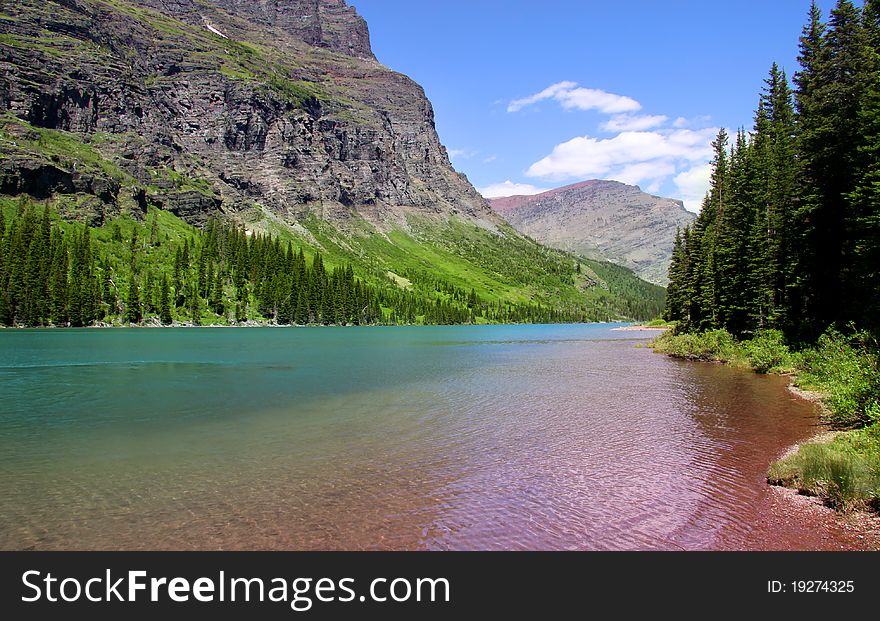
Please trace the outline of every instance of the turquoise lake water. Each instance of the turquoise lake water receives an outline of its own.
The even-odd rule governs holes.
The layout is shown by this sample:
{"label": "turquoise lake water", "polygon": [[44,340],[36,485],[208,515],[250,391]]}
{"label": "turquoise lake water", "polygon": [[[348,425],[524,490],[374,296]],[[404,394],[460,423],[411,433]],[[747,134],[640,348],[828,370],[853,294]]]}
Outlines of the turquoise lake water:
{"label": "turquoise lake water", "polygon": [[735,548],[747,545],[765,493],[762,476],[779,451],[810,433],[815,420],[812,409],[788,396],[780,378],[762,378],[718,366],[681,363],[637,347],[653,334],[613,331],[609,325],[347,328],[268,328],[0,331],[0,549],[676,549]]}

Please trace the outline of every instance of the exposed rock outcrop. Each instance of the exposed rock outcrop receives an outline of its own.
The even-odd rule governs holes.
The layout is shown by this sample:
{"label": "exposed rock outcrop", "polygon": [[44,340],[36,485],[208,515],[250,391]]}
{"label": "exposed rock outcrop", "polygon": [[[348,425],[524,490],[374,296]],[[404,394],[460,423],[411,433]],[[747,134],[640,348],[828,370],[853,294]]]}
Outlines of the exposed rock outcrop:
{"label": "exposed rock outcrop", "polygon": [[208,23],[217,15],[211,11],[211,5],[233,15],[241,16],[255,24],[279,29],[313,46],[324,47],[337,52],[361,58],[373,58],[367,22],[343,0],[209,0],[140,0],[139,3],[181,18],[191,23]]}
{"label": "exposed rock outcrop", "polygon": [[[135,184],[146,191],[149,200],[198,223],[212,210],[266,209],[293,222],[316,214],[343,229],[360,216],[381,228],[404,224],[411,213],[440,220],[457,216],[493,230],[502,222],[465,178],[454,171],[435,131],[432,107],[417,83],[380,65],[372,55],[366,22],[342,0],[0,0],[0,110],[32,127],[75,133],[118,170],[117,174],[96,163],[93,174],[118,184]],[[44,148],[27,150],[4,129],[0,140],[3,192],[71,190],[76,166],[84,166],[78,154],[47,160]]]}

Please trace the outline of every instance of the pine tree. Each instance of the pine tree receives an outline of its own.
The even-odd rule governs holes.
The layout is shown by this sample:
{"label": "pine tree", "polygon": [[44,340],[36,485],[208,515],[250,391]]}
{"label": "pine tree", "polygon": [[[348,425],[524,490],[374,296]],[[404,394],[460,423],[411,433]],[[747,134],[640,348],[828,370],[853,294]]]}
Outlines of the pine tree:
{"label": "pine tree", "polygon": [[68,260],[68,253],[65,242],[57,228],[52,235],[51,268],[49,286],[49,315],[53,325],[60,326],[67,324],[68,320],[68,273],[69,269]]}
{"label": "pine tree", "polygon": [[722,128],[712,144],[713,151],[712,170],[710,189],[699,215],[694,224],[689,240],[691,244],[691,264],[692,270],[689,284],[692,294],[689,316],[694,328],[702,330],[718,328],[718,322],[720,273],[716,265],[718,257],[716,246],[719,222],[724,216],[728,200],[728,181],[729,165],[727,132]]}
{"label": "pine tree", "polygon": [[126,299],[126,322],[133,324],[138,324],[142,322],[143,318],[143,312],[142,307],[141,294],[137,279],[133,272],[129,277]]}
{"label": "pine tree", "polygon": [[868,0],[865,4],[863,15],[865,38],[865,76],[866,85],[863,91],[858,123],[860,140],[856,155],[854,189],[848,196],[849,214],[846,230],[849,241],[847,254],[850,262],[847,281],[852,317],[860,325],[880,334],[880,236],[880,0]]}
{"label": "pine tree", "polygon": [[685,304],[684,293],[685,270],[687,258],[685,254],[682,229],[678,229],[676,232],[668,275],[669,281],[667,288],[666,305],[663,316],[666,321],[680,322],[685,320],[684,308]]}
{"label": "pine tree", "polygon": [[12,325],[13,321],[10,304],[7,295],[9,276],[8,272],[10,261],[7,255],[9,243],[7,237],[7,227],[4,215],[2,209],[0,209],[0,325]]}
{"label": "pine tree", "polygon": [[0,288],[0,324],[8,326],[12,326],[14,324],[14,320],[11,309],[6,290]]}
{"label": "pine tree", "polygon": [[199,260],[198,285],[199,289],[199,295],[206,299],[210,297],[210,288],[213,281],[213,264],[209,261],[204,247],[200,253]]}
{"label": "pine tree", "polygon": [[194,282],[190,287],[187,304],[188,309],[192,323],[196,326],[200,326],[202,321],[202,305],[197,286]]}
{"label": "pine tree", "polygon": [[852,254],[846,231],[852,217],[845,197],[854,190],[854,162],[856,155],[853,145],[859,143],[859,106],[863,98],[866,63],[866,38],[859,10],[848,0],[838,0],[827,27],[821,21],[821,14],[815,4],[811,7],[810,20],[801,39],[801,71],[796,74],[798,119],[798,152],[800,162],[802,203],[796,215],[796,224],[800,234],[797,271],[802,305],[801,313],[807,327],[806,337],[814,338],[830,324],[843,322],[853,309],[848,297],[848,255]]}
{"label": "pine tree", "polygon": [[157,300],[158,298],[155,291],[155,284],[152,270],[148,269],[145,276],[141,300],[142,298],[143,310],[144,314],[148,314],[155,313],[158,308]]}
{"label": "pine tree", "polygon": [[859,150],[852,147],[862,144],[863,134],[861,109],[866,97],[865,93],[874,64],[873,54],[869,54],[869,45],[860,10],[849,0],[839,0],[831,15],[828,39],[831,51],[834,88],[831,95],[837,100],[836,136],[837,144],[836,154],[838,159],[831,178],[825,180],[829,197],[833,198],[839,230],[840,242],[839,268],[840,296],[834,306],[837,312],[831,317],[842,327],[850,317],[858,314],[860,305],[858,277],[852,271],[856,261],[854,243],[856,239],[857,219],[846,196],[855,190],[859,155]]}
{"label": "pine tree", "polygon": [[780,70],[774,62],[762,97],[767,116],[766,125],[755,128],[759,135],[767,135],[763,145],[766,151],[760,165],[765,166],[767,171],[764,193],[766,204],[765,222],[766,226],[766,293],[768,305],[768,322],[775,327],[781,327],[789,331],[796,320],[792,311],[793,305],[791,295],[794,284],[795,263],[792,230],[799,189],[797,185],[796,129],[792,95],[785,72]]}
{"label": "pine tree", "polygon": [[96,313],[93,285],[94,273],[94,264],[91,249],[91,239],[89,229],[85,228],[81,234],[75,236],[73,243],[69,292],[69,313],[71,325],[75,327],[87,326],[94,322]]}
{"label": "pine tree", "polygon": [[43,306],[45,299],[43,293],[43,287],[45,283],[42,272],[43,254],[46,251],[41,242],[42,237],[38,235],[33,235],[28,246],[25,262],[24,283],[24,296],[22,302],[22,319],[24,324],[30,326],[37,326],[42,325],[44,315]]}
{"label": "pine tree", "polygon": [[294,323],[301,325],[305,325],[309,323],[309,313],[307,297],[308,294],[304,288],[300,288],[297,294],[297,298],[294,315]]}
{"label": "pine tree", "polygon": [[827,174],[827,162],[834,155],[828,152],[833,130],[827,93],[831,79],[829,50],[826,39],[826,28],[818,6],[813,2],[810,9],[809,20],[801,36],[799,62],[801,69],[795,75],[798,122],[797,144],[801,198],[795,216],[796,235],[795,246],[798,309],[794,309],[793,315],[803,318],[796,337],[804,338],[817,331],[815,322],[806,320],[820,311],[826,314],[825,304],[821,299],[822,280],[829,278],[822,264],[824,258],[818,242],[829,218],[823,191],[823,181]]}
{"label": "pine tree", "polygon": [[224,291],[222,275],[219,267],[214,274],[214,278],[211,290],[210,305],[214,313],[221,316],[225,314]]}
{"label": "pine tree", "polygon": [[170,286],[167,274],[163,274],[160,287],[160,300],[159,311],[160,321],[165,325],[170,325],[173,323],[173,319],[171,305],[171,295]]}
{"label": "pine tree", "polygon": [[[868,47],[868,53],[873,52],[875,55],[880,51],[880,0],[865,0],[862,13],[862,20],[865,36],[865,42]],[[871,65],[867,70],[874,71],[878,70],[877,58],[875,56]]]}
{"label": "pine tree", "polygon": [[712,327],[721,327],[737,335],[741,335],[751,330],[751,302],[755,295],[750,267],[753,252],[752,233],[754,219],[753,170],[751,163],[751,152],[744,130],[739,130],[724,177],[715,175],[726,194],[723,200],[719,196],[713,231],[713,260],[711,264],[714,269],[713,287],[714,299],[709,303],[714,309]]}
{"label": "pine tree", "polygon": [[728,159],[723,132],[715,142],[711,187],[695,224],[677,235],[670,270],[665,317],[677,321],[682,330],[703,330],[721,326],[740,336],[779,326],[794,340],[814,339],[830,325],[845,326],[849,321],[880,331],[880,164],[880,0],[868,0],[862,12],[849,0],[838,0],[827,27],[815,2],[802,35],[794,101],[785,73],[774,64],[759,100],[752,135],[740,131]]}

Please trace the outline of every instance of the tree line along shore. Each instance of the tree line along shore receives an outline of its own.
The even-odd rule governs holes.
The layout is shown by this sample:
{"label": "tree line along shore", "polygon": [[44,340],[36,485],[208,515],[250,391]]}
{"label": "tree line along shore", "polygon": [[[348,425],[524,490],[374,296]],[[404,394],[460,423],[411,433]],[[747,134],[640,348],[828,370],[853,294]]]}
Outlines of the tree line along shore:
{"label": "tree line along shore", "polygon": [[674,249],[664,318],[676,327],[653,342],[656,351],[684,358],[724,361],[765,372],[792,373],[797,387],[821,392],[824,417],[840,431],[830,443],[809,443],[771,468],[769,480],[818,495],[837,509],[860,507],[880,509],[880,202],[880,0],[867,0],[861,8],[849,0],[839,0],[827,20],[814,2],[800,38],[799,66],[791,85],[785,72],[774,64],[759,97],[752,131],[739,130],[731,145],[723,129],[715,140],[711,186],[695,224],[679,232]]}
{"label": "tree line along shore", "polygon": [[[86,327],[98,325],[439,325],[497,323],[574,323],[622,319],[620,312],[597,301],[595,306],[572,304],[559,307],[539,302],[516,302],[487,299],[476,292],[427,273],[414,271],[396,277],[383,270],[371,274],[370,282],[355,273],[355,267],[336,258],[334,266],[326,263],[322,253],[270,234],[247,231],[243,226],[224,220],[210,219],[202,230],[190,226],[168,213],[152,207],[142,220],[120,215],[97,228],[61,219],[51,206],[20,197],[0,213],[0,326],[35,327]],[[663,301],[641,300],[635,291],[631,300],[620,298],[637,316],[659,312]],[[575,274],[580,267],[572,264],[569,269]]]}

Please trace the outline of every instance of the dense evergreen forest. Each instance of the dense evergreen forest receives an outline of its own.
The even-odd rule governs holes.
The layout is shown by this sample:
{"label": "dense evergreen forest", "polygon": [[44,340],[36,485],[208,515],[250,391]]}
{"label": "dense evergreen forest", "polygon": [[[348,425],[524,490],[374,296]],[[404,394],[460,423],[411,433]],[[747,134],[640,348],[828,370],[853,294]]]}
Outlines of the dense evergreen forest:
{"label": "dense evergreen forest", "polygon": [[715,140],[711,187],[696,223],[678,234],[671,267],[665,319],[678,322],[680,332],[723,329],[744,338],[766,329],[780,329],[792,343],[811,343],[831,325],[841,329],[851,326],[880,333],[880,0],[868,0],[859,8],[849,0],[838,1],[827,23],[814,3],[800,40],[799,68],[791,86],[785,72],[774,64],[759,99],[752,132],[741,130],[731,139],[723,129]]}
{"label": "dense evergreen forest", "polygon": [[[404,274],[418,286],[402,286],[389,277],[385,284],[366,284],[348,264],[328,269],[320,252],[307,257],[302,248],[269,235],[246,232],[244,228],[215,218],[204,229],[184,228],[171,235],[158,219],[174,217],[153,208],[143,223],[123,218],[96,229],[51,218],[50,209],[22,199],[14,213],[0,214],[0,326],[88,326],[98,324],[234,324],[257,320],[283,325],[461,324],[468,323],[563,323],[613,318],[596,316],[597,308],[550,308],[541,304],[486,301],[472,289],[465,290],[444,280],[421,273]],[[631,303],[636,314],[657,312],[649,301],[638,299]],[[609,268],[606,277],[613,282],[617,272]]]}

